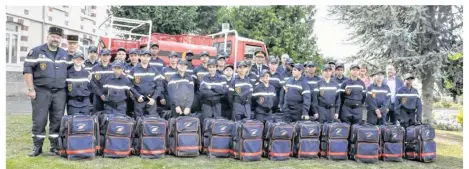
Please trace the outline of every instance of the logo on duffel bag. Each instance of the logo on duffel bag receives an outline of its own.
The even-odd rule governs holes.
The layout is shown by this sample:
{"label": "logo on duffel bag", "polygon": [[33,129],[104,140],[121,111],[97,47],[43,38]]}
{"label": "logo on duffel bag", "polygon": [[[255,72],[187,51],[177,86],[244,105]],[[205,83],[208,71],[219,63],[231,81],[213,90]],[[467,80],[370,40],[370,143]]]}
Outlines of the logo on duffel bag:
{"label": "logo on duffel bag", "polygon": [[223,133],[225,131],[227,126],[226,125],[222,125],[220,128],[220,129]]}
{"label": "logo on duffel bag", "polygon": [[116,126],[116,132],[118,133],[122,133],[124,128],[123,126]]}
{"label": "logo on duffel bag", "polygon": [[76,126],[78,127],[77,130],[80,131],[84,131],[85,129],[86,124],[82,123],[80,123]]}
{"label": "logo on duffel bag", "polygon": [[340,135],[341,131],[342,131],[341,128],[337,128],[335,129],[336,135]]}
{"label": "logo on duffel bag", "polygon": [[281,131],[281,136],[285,136],[287,133],[287,131],[283,129]]}
{"label": "logo on duffel bag", "polygon": [[192,122],[185,122],[184,125],[186,128],[190,127],[192,124]]}
{"label": "logo on duffel bag", "polygon": [[157,133],[157,132],[159,128],[158,126],[152,126],[151,129],[152,134],[153,133]]}
{"label": "logo on duffel bag", "polygon": [[392,135],[392,139],[397,139],[397,133],[393,133]]}
{"label": "logo on duffel bag", "polygon": [[369,138],[374,134],[370,132],[366,132],[368,133],[364,133],[366,134],[366,138]]}
{"label": "logo on duffel bag", "polygon": [[257,129],[254,129],[250,130],[252,136],[256,136],[257,132]]}
{"label": "logo on duffel bag", "polygon": [[309,135],[314,135],[314,133],[315,129],[313,128],[309,131]]}

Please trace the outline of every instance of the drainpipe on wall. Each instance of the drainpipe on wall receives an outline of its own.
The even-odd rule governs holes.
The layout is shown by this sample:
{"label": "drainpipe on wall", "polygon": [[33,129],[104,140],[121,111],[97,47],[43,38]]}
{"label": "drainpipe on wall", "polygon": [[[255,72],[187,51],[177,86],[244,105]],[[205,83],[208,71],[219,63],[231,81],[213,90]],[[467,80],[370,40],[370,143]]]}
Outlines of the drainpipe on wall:
{"label": "drainpipe on wall", "polygon": [[44,38],[45,39],[44,33],[45,35],[44,31],[45,33],[45,20],[46,10],[46,6],[43,6],[43,13],[42,26],[42,30],[41,34],[42,34],[41,44],[44,44],[45,42]]}

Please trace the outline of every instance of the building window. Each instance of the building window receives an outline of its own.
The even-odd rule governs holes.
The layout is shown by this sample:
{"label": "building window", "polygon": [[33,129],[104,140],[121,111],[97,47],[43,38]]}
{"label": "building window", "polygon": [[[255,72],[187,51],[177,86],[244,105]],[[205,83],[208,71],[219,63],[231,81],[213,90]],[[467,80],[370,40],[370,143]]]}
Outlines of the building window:
{"label": "building window", "polygon": [[92,16],[92,10],[91,6],[85,6],[84,9],[83,13],[87,16]]}
{"label": "building window", "polygon": [[83,25],[80,26],[81,30],[85,29],[84,28]]}
{"label": "building window", "polygon": [[63,6],[63,8],[68,8],[68,6]]}
{"label": "building window", "polygon": [[65,21],[65,25],[68,26],[69,22],[70,21]]}
{"label": "building window", "polygon": [[19,64],[18,59],[19,47],[19,37],[18,33],[19,29],[19,25],[13,23],[7,22],[6,25],[6,56],[5,54],[7,64]]}
{"label": "building window", "polygon": [[25,8],[24,13],[25,15],[29,15],[29,10],[26,10]]}
{"label": "building window", "polygon": [[48,19],[50,21],[52,21],[52,16],[49,16]]}
{"label": "building window", "polygon": [[69,13],[67,12],[65,12],[65,17],[68,17],[69,15]]}

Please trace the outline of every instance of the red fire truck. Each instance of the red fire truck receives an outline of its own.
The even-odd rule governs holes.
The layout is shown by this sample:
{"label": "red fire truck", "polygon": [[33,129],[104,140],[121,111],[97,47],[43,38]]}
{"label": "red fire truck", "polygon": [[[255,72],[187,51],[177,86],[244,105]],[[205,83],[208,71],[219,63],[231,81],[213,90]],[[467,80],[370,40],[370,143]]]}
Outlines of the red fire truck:
{"label": "red fire truck", "polygon": [[107,36],[101,36],[100,39],[99,48],[110,48],[114,59],[118,48],[122,47],[128,50],[132,48],[148,48],[151,43],[157,43],[159,47],[159,52],[158,54],[168,65],[169,61],[168,56],[170,52],[177,52],[185,59],[185,52],[190,50],[195,54],[193,64],[196,66],[200,64],[200,54],[204,51],[208,51],[210,56],[214,57],[222,52],[227,52],[227,64],[233,64],[244,59],[245,55],[252,55],[256,51],[261,50],[267,53],[266,45],[261,41],[238,36],[237,30],[229,30],[229,25],[224,23],[221,32],[205,36],[184,34],[180,35],[173,35],[158,33],[152,33],[144,34],[132,33],[136,29],[148,24],[150,29],[153,26],[151,20],[144,21],[117,17],[110,17],[98,27],[107,26]]}

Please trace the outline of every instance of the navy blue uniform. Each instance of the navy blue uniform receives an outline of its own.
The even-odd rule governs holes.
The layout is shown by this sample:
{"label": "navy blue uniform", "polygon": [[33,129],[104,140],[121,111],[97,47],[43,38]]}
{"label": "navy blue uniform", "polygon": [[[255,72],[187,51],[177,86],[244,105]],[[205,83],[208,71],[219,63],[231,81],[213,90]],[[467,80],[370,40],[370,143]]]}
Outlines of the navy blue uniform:
{"label": "navy blue uniform", "polygon": [[314,90],[313,93],[316,98],[316,100],[312,102],[315,106],[315,113],[318,113],[318,121],[321,123],[327,122],[331,122],[333,119],[333,115],[335,114],[339,114],[341,100],[340,102],[340,89],[338,86],[337,82],[331,79],[328,83],[325,79],[321,79],[317,84],[317,86]]}
{"label": "navy blue uniform", "polygon": [[344,82],[343,82],[340,90],[341,98],[341,111],[340,118],[342,122],[345,122],[351,124],[357,124],[361,122],[362,121],[363,111],[363,105],[365,101],[366,97],[366,89],[365,85],[363,81],[359,79],[355,80],[350,79]]}
{"label": "navy blue uniform", "polygon": [[264,83],[260,83],[255,87],[254,92],[252,95],[254,103],[253,102],[254,107],[256,120],[260,120],[260,121],[264,122],[266,117],[267,117],[272,113],[271,108],[277,105],[274,104],[277,97],[276,96],[276,91],[274,86],[270,84],[267,85],[267,87]]}
{"label": "navy blue uniform", "polygon": [[88,80],[89,72],[83,68],[79,71],[76,71],[74,67],[70,67],[68,70],[68,73],[66,81],[67,83],[68,96],[67,107],[67,115],[82,114],[90,114],[90,109],[89,105],[91,104],[89,97],[91,93],[91,86],[89,78]]}
{"label": "navy blue uniform", "polygon": [[[157,99],[163,99],[163,82],[164,78],[156,68],[152,66],[148,65],[148,68],[143,68],[142,64],[138,64],[129,71],[129,77],[133,83],[132,91],[133,99],[133,104],[135,112],[135,118],[140,117],[146,115],[152,115],[157,114],[156,108],[157,108]],[[144,101],[139,104],[138,99],[140,96],[147,97],[154,99],[155,103],[152,105],[148,105],[148,101]]]}
{"label": "navy blue uniform", "polygon": [[269,69],[266,65],[262,65],[258,67],[258,66],[257,64],[253,64],[251,70],[251,72],[257,75],[261,74],[260,73],[260,71],[264,70],[268,70]]}
{"label": "navy blue uniform", "polygon": [[250,72],[248,76],[249,80],[250,78],[250,84],[251,82],[252,86],[256,86],[255,85],[258,81],[258,77],[259,79],[258,75],[252,72]]}
{"label": "navy blue uniform", "polygon": [[227,92],[228,90],[228,85],[225,78],[224,78],[217,74],[213,77],[212,78],[209,73],[209,75],[204,76],[202,83],[200,84],[200,88],[202,108],[202,113],[200,119],[203,124],[204,119],[206,118],[221,117],[221,110],[222,112],[221,105],[221,100]]}
{"label": "navy blue uniform", "polygon": [[31,100],[32,108],[32,117],[33,123],[32,132],[33,142],[36,147],[42,147],[46,132],[45,128],[49,119],[50,123],[49,128],[49,139],[51,143],[51,147],[58,149],[57,141],[61,119],[64,114],[66,99],[66,93],[64,89],[66,85],[67,71],[67,52],[59,47],[55,52],[50,51],[47,44],[43,44],[43,45],[33,48],[27,56],[24,62],[24,67],[23,74],[29,73],[33,75],[34,90],[36,91],[36,99]]}
{"label": "navy blue uniform", "polygon": [[414,125],[416,121],[421,121],[422,111],[422,105],[420,96],[418,92],[414,87],[410,88],[410,89],[405,86],[402,86],[398,91],[396,95],[395,102],[396,106],[395,107],[395,111],[396,115],[400,118],[402,124],[406,127],[412,125]]}
{"label": "navy blue uniform", "polygon": [[241,78],[240,76],[236,75],[234,79],[233,78],[229,86],[228,98],[230,103],[232,106],[232,119],[236,121],[238,121],[244,119],[244,118],[251,119],[251,101],[253,90],[253,88],[249,77],[247,77]]}
{"label": "navy blue uniform", "polygon": [[106,67],[101,62],[93,67],[91,71],[92,75],[91,83],[92,89],[94,95],[93,102],[93,112],[103,111],[104,109],[104,103],[100,96],[106,94],[103,90],[103,86],[106,79],[112,75],[113,75],[112,67],[109,63]]}
{"label": "navy blue uniform", "polygon": [[[385,84],[383,84],[380,86],[374,83],[368,87],[367,92],[366,102],[367,108],[367,123],[375,125],[382,125],[386,119],[390,102],[390,97],[391,95],[389,87]],[[382,115],[381,119],[378,119],[376,112],[377,109],[379,109]]]}
{"label": "navy blue uniform", "polygon": [[[104,113],[109,114],[126,114],[127,108],[126,100],[130,95],[131,87],[133,86],[131,82],[128,77],[122,74],[121,75],[117,77],[113,74],[111,76],[106,79],[104,83],[102,92],[105,93],[104,109]],[[132,93],[135,94],[137,93]]]}
{"label": "navy blue uniform", "polygon": [[336,77],[331,78],[338,83],[339,88],[340,88],[342,83],[347,80],[350,79],[344,76],[341,76],[343,77],[339,79],[338,76],[334,76]]}
{"label": "navy blue uniform", "polygon": [[296,80],[292,77],[287,82],[285,86],[285,95],[282,101],[282,110],[284,115],[287,122],[293,122],[301,120],[301,115],[308,115],[309,110],[311,105],[311,93],[309,85],[303,76]]}
{"label": "navy blue uniform", "polygon": [[126,63],[124,67],[125,72],[126,74],[130,73],[130,70],[134,67],[139,64],[138,62],[136,65],[134,65],[131,63]]}
{"label": "navy blue uniform", "polygon": [[307,82],[308,83],[311,90],[311,103],[309,111],[309,116],[312,116],[317,113],[317,97],[317,93],[315,94],[313,90],[317,88],[317,84],[321,79],[321,78],[315,75],[312,77],[307,76],[309,75],[304,75],[304,77]]}
{"label": "navy blue uniform", "polygon": [[199,89],[200,89],[200,85],[203,80],[203,79],[208,73],[208,69],[201,64],[196,68],[194,70],[192,76],[194,80],[195,90],[195,99],[193,104],[193,108],[197,110],[200,109],[201,105],[200,100],[202,99],[202,95]]}
{"label": "navy blue uniform", "polygon": [[165,80],[163,80],[163,87],[164,85],[163,95],[166,101],[166,105],[162,106],[162,109],[165,110],[170,110],[171,108],[171,99],[173,98],[169,97],[168,88],[168,86],[169,78],[177,73],[177,68],[172,68],[171,66],[167,66],[162,69],[161,74],[164,76]]}
{"label": "navy blue uniform", "polygon": [[98,64],[98,62],[97,58],[93,64],[89,59],[86,59],[84,63],[85,69],[85,70],[90,71],[93,69],[91,68]]}
{"label": "navy blue uniform", "polygon": [[[232,103],[231,105],[228,98],[229,96],[228,92],[226,92],[221,99],[222,115],[224,118],[228,119],[232,119]],[[227,79],[226,76],[223,76],[224,79],[228,86],[228,89],[231,82],[231,80],[234,78]]]}
{"label": "navy blue uniform", "polygon": [[154,60],[153,55],[150,61],[150,65],[155,67],[159,72],[162,72],[162,70],[165,66],[166,68],[166,65],[164,61],[165,60],[163,60],[159,57],[155,59]]}
{"label": "navy blue uniform", "polygon": [[[129,97],[126,99],[127,107],[127,115],[131,116],[131,117],[135,115],[134,109],[135,105],[134,107],[134,101],[135,101],[134,97]],[[124,72],[127,76],[129,74],[131,69],[135,66],[137,66],[130,63],[125,63],[124,68]]]}
{"label": "navy blue uniform", "polygon": [[168,85],[167,85],[169,96],[171,99],[171,105],[172,117],[176,117],[180,115],[176,113],[176,107],[180,107],[183,113],[185,108],[191,108],[193,103],[194,97],[194,86],[193,79],[190,75],[186,73],[182,76],[178,73],[176,73],[169,78]]}
{"label": "navy blue uniform", "polygon": [[271,76],[269,79],[269,84],[270,84],[274,87],[276,96],[274,99],[274,104],[272,108],[272,113],[276,113],[279,112],[279,109],[281,105],[278,103],[280,103],[280,99],[282,88],[285,84],[284,78],[282,74],[276,71],[277,72],[271,72]]}

